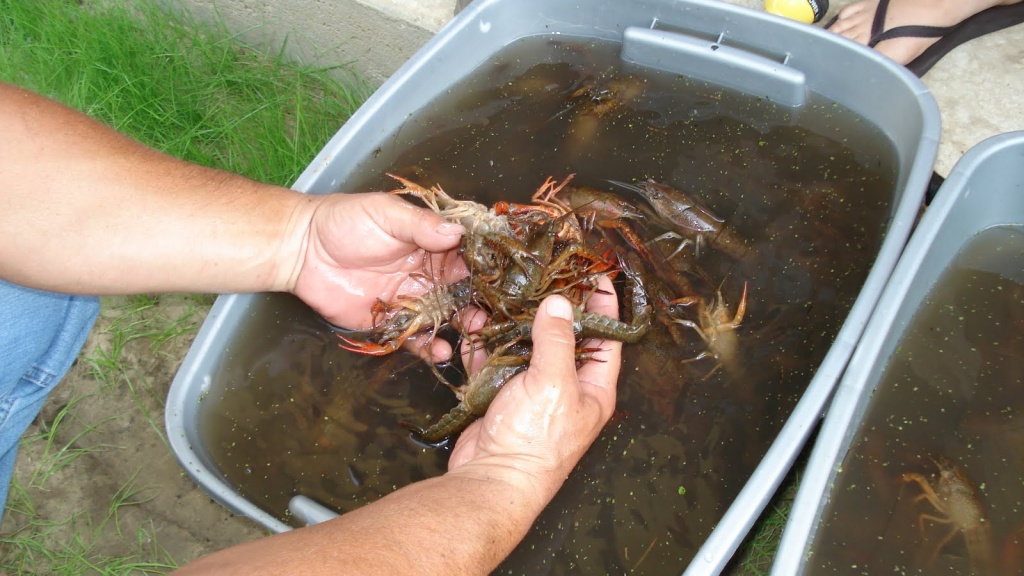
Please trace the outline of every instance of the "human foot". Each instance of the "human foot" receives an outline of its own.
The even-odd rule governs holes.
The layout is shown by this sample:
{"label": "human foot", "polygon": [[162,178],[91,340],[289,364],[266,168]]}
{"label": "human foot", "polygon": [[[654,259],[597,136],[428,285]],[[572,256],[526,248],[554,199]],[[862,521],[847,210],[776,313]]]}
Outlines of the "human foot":
{"label": "human foot", "polygon": [[[890,0],[865,0],[845,6],[827,29],[864,45],[872,46],[881,53],[903,65],[910,63],[939,39],[940,33],[930,36],[903,36],[879,41],[876,35],[900,26],[926,26],[938,29],[955,25],[984,10],[999,5],[1015,4],[1022,0]],[[874,19],[881,3],[885,12],[884,22],[873,31]]]}

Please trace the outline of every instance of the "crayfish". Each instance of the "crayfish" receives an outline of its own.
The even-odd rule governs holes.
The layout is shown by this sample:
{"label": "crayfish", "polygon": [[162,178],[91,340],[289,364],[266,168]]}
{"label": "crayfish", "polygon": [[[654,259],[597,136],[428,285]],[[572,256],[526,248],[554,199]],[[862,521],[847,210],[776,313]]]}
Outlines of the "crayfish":
{"label": "crayfish", "polygon": [[978,489],[961,467],[945,456],[932,459],[939,471],[938,480],[933,484],[923,475],[916,472],[904,473],[901,478],[902,482],[916,483],[922,493],[914,498],[914,503],[926,501],[934,513],[922,512],[917,519],[920,533],[924,535],[926,521],[947,527],[942,539],[933,549],[929,559],[933,561],[947,544],[958,535],[963,535],[973,572],[977,574],[993,574],[995,563],[994,548],[990,523],[986,520]]}
{"label": "crayfish", "polygon": [[[471,200],[455,200],[439,186],[426,188],[404,178],[392,175],[402,186],[390,193],[414,197],[443,218],[462,224],[465,230],[459,249],[470,275],[450,285],[437,285],[420,297],[377,303],[374,309],[374,326],[362,340],[342,335],[342,348],[360,353],[382,355],[394,352],[413,337],[425,333],[432,339],[442,328],[452,325],[452,316],[469,305],[481,309],[488,319],[480,329],[460,335],[487,356],[482,366],[460,386],[450,385],[436,369],[434,373],[453,392],[460,403],[433,425],[423,428],[404,422],[422,441],[441,445],[486,412],[488,406],[508,380],[527,369],[532,350],[531,331],[538,306],[548,295],[561,294],[573,303],[578,363],[590,361],[596,349],[585,345],[590,337],[637,343],[648,333],[655,312],[645,287],[647,275],[659,265],[642,236],[641,220],[652,220],[652,207],[639,208],[616,194],[592,188],[569,186],[571,175],[560,182],[548,177],[525,205],[501,201],[489,207]],[[623,275],[629,321],[623,321],[585,312],[587,299],[596,291],[600,274]],[[733,320],[721,318],[724,306],[721,298],[691,325],[715,351],[725,333],[738,326],[745,310],[745,295]],[[720,225],[715,230],[702,228],[694,234],[707,235],[711,246],[719,244],[724,228]],[[622,256],[635,252],[641,255],[640,262]],[[702,216],[718,224],[712,216]]]}

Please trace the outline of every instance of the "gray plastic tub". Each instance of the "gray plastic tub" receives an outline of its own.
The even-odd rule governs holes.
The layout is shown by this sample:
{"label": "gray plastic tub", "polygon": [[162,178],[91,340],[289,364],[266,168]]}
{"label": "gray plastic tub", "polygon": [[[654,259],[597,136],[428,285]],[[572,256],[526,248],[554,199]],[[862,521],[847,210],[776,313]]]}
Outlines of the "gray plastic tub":
{"label": "gray plastic tub", "polygon": [[[931,173],[939,138],[939,113],[933,97],[916,77],[878,54],[823,30],[716,0],[596,0],[565,2],[542,0],[480,0],[465,9],[389,79],[340,130],[294,184],[296,190],[316,194],[336,192],[402,122],[509,43],[528,35],[561,35],[621,41],[623,60],[688,76],[799,108],[812,92],[846,106],[889,137],[899,159],[889,227],[884,242],[857,299],[827,355],[771,448],[687,569],[688,574],[720,573],[776,490],[819,419],[910,232]],[[239,495],[221,478],[198,433],[198,404],[213,384],[212,379],[226,344],[245,319],[255,295],[231,295],[219,297],[173,382],[165,414],[173,450],[191,476],[221,504],[278,532],[290,528]],[[300,500],[292,508],[297,517],[318,521],[330,516]]]}
{"label": "gray plastic tub", "polygon": [[[840,383],[816,441],[789,517],[771,574],[785,576],[804,573],[814,538],[820,533],[826,508],[832,498],[837,475],[857,438],[857,432],[893,354],[915,314],[962,248],[980,232],[995,226],[1007,225],[1024,226],[1024,132],[1014,132],[990,138],[972,148],[955,166],[921,220],[901,257]],[[860,529],[854,522],[844,523],[844,530],[855,532]]]}

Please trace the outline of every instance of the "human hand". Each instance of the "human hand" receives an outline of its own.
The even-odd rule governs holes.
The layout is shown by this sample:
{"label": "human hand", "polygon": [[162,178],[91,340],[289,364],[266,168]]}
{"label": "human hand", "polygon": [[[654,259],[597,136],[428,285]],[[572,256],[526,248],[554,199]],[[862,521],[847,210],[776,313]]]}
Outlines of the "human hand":
{"label": "human hand", "polygon": [[[454,250],[459,243],[463,229],[461,225],[450,223],[431,211],[384,193],[330,194],[316,199],[318,203],[310,219],[291,291],[335,325],[350,329],[365,329],[372,326],[372,306],[379,300],[390,302],[401,296],[416,296],[425,293],[436,283],[448,284],[466,275],[465,266]],[[434,355],[442,357],[451,354],[448,350]]]}
{"label": "human hand", "polygon": [[[491,404],[484,417],[475,422],[461,434],[449,461],[449,472],[507,481],[552,496],[597,436],[612,414],[616,400],[617,380],[621,362],[621,342],[599,340],[590,345],[601,349],[591,360],[576,369],[575,341],[572,329],[572,312],[570,303],[559,295],[544,300],[538,311],[533,328],[534,351],[529,368],[509,381]],[[618,318],[617,302],[609,279],[602,278],[597,292],[589,299],[588,311]]]}

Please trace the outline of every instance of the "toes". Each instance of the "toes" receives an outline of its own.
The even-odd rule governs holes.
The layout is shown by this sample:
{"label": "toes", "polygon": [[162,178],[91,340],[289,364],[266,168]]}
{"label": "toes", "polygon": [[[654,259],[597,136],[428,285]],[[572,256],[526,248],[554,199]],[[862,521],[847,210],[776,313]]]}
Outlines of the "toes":
{"label": "toes", "polygon": [[828,30],[854,41],[866,45],[869,41],[876,3],[870,2],[860,2],[846,6],[840,10],[836,22]]}
{"label": "toes", "polygon": [[867,1],[869,2],[858,2],[851,4],[845,6],[838,11],[836,22],[828,29],[834,31],[841,28],[846,29],[866,23],[870,26],[877,8],[877,2]]}

